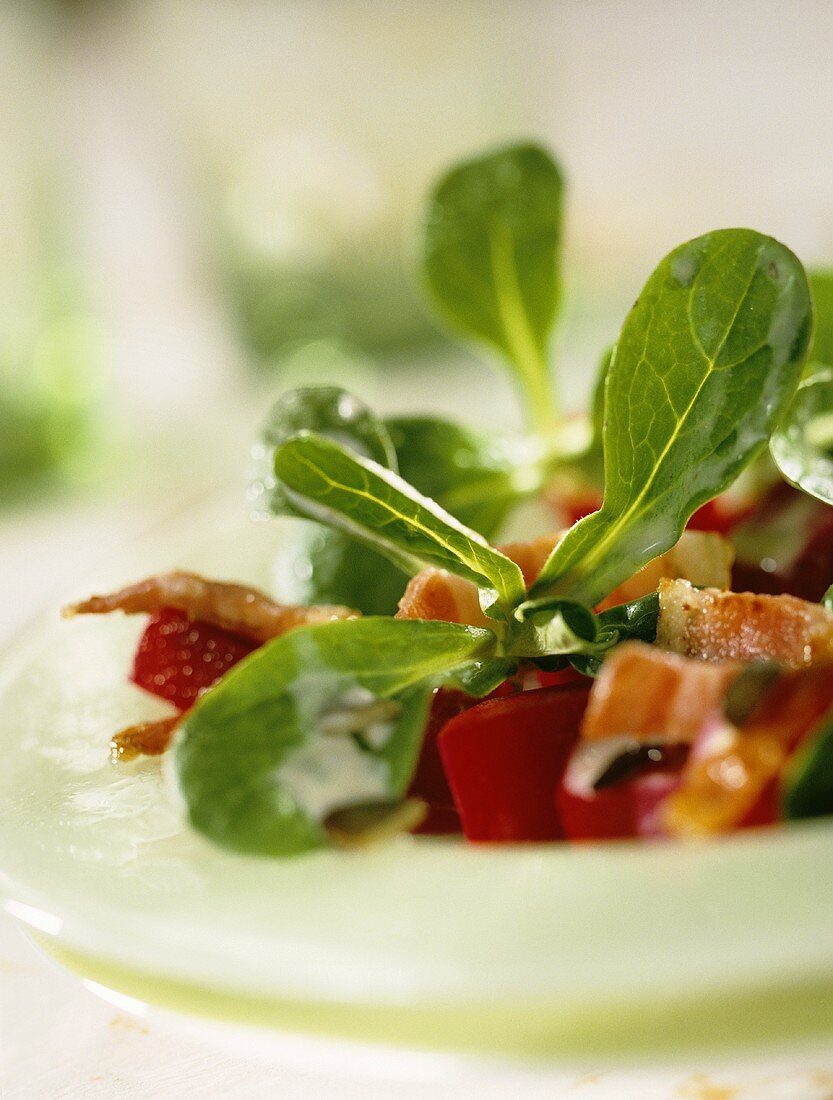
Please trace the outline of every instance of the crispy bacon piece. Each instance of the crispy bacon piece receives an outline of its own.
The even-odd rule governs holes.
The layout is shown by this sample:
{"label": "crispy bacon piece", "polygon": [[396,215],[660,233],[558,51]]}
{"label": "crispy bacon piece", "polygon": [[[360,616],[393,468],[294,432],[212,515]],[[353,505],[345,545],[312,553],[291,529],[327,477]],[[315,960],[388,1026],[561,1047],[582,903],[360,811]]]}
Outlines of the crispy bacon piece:
{"label": "crispy bacon piece", "polygon": [[[486,626],[488,622],[480,607],[476,585],[442,569],[430,567],[421,571],[411,579],[399,603],[397,618],[439,620],[477,626]],[[553,533],[528,541],[507,544],[499,548],[520,567],[527,585],[534,582],[561,534]]]}
{"label": "crispy bacon piece", "polygon": [[160,755],[166,751],[179,724],[185,718],[183,713],[153,721],[143,722],[120,731],[111,738],[109,747],[111,759],[115,762],[129,761],[141,755]]}
{"label": "crispy bacon piece", "polygon": [[474,584],[445,570],[434,567],[429,567],[422,570],[410,580],[402,597],[395,617],[399,619],[416,619],[439,620],[476,626],[485,626],[487,621],[479,603],[477,588]]}
{"label": "crispy bacon piece", "polygon": [[769,822],[778,818],[778,779],[789,757],[800,742],[814,731],[833,705],[833,666],[817,665],[799,671],[783,672],[739,728],[720,717],[706,725],[694,744],[680,784],[663,808],[664,823],[668,832],[677,835],[694,835],[724,832],[750,822],[750,817]]}
{"label": "crispy bacon piece", "polygon": [[80,614],[103,614],[118,610],[131,614],[141,613],[154,614],[164,609],[172,608],[186,613],[190,619],[207,622],[260,643],[266,642],[296,627],[359,616],[357,612],[338,606],[295,607],[278,604],[261,591],[240,585],[211,580],[187,572],[174,572],[151,577],[105,596],[95,596],[66,608],[63,614],[68,617]]}
{"label": "crispy bacon piece", "polygon": [[790,668],[802,668],[821,661],[833,661],[833,615],[822,606],[787,595],[778,596],[731,592],[714,589],[697,590],[685,580],[662,580],[658,586],[660,607],[657,641],[658,646],[688,656],[710,661],[770,659]]}
{"label": "crispy bacon piece", "polygon": [[[598,607],[602,609],[636,599],[656,590],[659,580],[664,577],[686,577],[697,585],[729,586],[732,555],[731,547],[721,536],[712,532],[686,531],[672,549],[654,559],[615,590]],[[397,617],[441,620],[479,626],[487,625],[487,620],[480,608],[476,587],[470,582],[437,568],[427,568],[411,579],[400,602]],[[499,548],[520,567],[528,587],[536,580],[550,553],[561,537],[562,532],[556,532],[525,542],[509,543]]]}
{"label": "crispy bacon piece", "polygon": [[709,713],[718,713],[728,687],[741,669],[736,663],[718,664],[694,661],[638,641],[630,641],[617,646],[604,662],[593,686],[581,730],[583,739],[592,739],[625,736],[641,741],[690,742],[695,738]]}

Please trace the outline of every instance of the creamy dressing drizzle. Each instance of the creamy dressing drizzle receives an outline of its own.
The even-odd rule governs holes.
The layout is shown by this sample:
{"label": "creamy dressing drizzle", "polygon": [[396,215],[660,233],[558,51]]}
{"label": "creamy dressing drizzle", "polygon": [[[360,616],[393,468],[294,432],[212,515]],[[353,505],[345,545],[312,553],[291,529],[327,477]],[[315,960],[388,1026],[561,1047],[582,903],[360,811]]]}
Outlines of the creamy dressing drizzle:
{"label": "creamy dressing drizzle", "polygon": [[[332,732],[342,714],[346,718],[377,703],[376,695],[348,675],[339,682],[330,671],[306,671],[298,674],[288,688],[295,706],[298,726],[306,735],[306,740],[287,756],[275,771],[275,781],[287,791],[301,810],[315,820],[323,820],[331,810],[358,802],[387,798],[391,795],[389,762],[361,748],[350,733],[339,735]],[[362,731],[367,742],[377,749],[383,747],[395,728],[394,721],[379,721],[373,718]],[[320,664],[315,640],[298,632],[296,639],[299,666],[313,669]]]}
{"label": "creamy dressing drizzle", "polygon": [[312,739],[290,755],[277,770],[276,779],[305,813],[315,820],[322,820],[334,809],[356,803],[390,797],[390,770],[387,762],[361,749],[351,737],[337,739],[314,735]]}

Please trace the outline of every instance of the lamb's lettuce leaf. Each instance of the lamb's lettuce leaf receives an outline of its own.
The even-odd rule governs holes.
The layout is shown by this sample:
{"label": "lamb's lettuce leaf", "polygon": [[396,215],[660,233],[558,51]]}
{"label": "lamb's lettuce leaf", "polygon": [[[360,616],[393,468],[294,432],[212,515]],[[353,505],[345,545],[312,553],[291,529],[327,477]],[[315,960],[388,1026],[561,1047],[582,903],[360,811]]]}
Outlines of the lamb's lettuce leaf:
{"label": "lamb's lettuce leaf", "polygon": [[193,826],[222,846],[244,852],[276,856],[291,855],[327,844],[326,817],[333,811],[353,804],[394,799],[404,795],[416,764],[433,688],[479,662],[482,668],[495,652],[496,638],[490,631],[448,623],[369,618],[324,624],[292,631],[260,648],[233,669],[190,711],[177,737],[173,753],[178,782]]}
{"label": "lamb's lettuce leaf", "polygon": [[249,488],[249,500],[254,513],[264,515],[293,514],[291,507],[284,497],[274,475],[274,453],[276,448],[287,439],[303,430],[314,431],[390,469],[397,470],[396,451],[384,423],[365,402],[342,388],[334,386],[311,386],[285,391],[273,405],[261,429],[260,436],[253,449],[253,465]]}
{"label": "lamb's lettuce leaf", "polygon": [[593,606],[620,583],[677,541],[688,519],[698,507],[725,489],[767,442],[797,387],[811,329],[812,311],[807,280],[799,260],[781,244],[750,229],[711,232],[674,250],[656,269],[627,318],[611,362],[605,388],[604,501],[600,510],[577,523],[557,546],[532,590],[534,596],[564,596]]}
{"label": "lamb's lettuce leaf", "polygon": [[330,523],[385,554],[406,570],[414,572],[426,564],[446,569],[475,583],[484,594],[483,607],[498,614],[522,601],[526,589],[519,566],[488,544],[480,534],[466,527],[395,474],[368,459],[362,459],[332,441],[312,433],[302,433],[278,447],[275,457],[275,474],[293,508],[311,518]]}
{"label": "lamb's lettuce leaf", "polygon": [[458,165],[440,180],[430,197],[424,219],[422,239],[422,269],[425,286],[436,311],[454,333],[492,348],[512,370],[525,400],[529,424],[546,435],[556,422],[549,375],[548,345],[560,298],[559,266],[563,185],[561,173],[551,156],[537,144],[514,144]]}

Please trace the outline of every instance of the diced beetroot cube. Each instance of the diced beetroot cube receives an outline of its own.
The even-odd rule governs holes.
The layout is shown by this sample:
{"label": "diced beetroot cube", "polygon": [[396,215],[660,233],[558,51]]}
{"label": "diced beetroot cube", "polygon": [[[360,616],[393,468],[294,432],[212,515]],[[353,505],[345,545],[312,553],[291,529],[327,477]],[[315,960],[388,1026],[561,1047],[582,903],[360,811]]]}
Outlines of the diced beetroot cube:
{"label": "diced beetroot cube", "polygon": [[566,518],[567,526],[571,526],[583,518],[595,512],[601,507],[602,498],[600,493],[588,489],[575,492],[558,500]]}
{"label": "diced beetroot cube", "polygon": [[151,618],[138,644],[130,679],[139,687],[172,703],[181,710],[186,710],[193,705],[199,695],[212,686],[234,665],[258,646],[255,642],[201,621],[190,621],[186,613],[171,609],[165,609]]}
{"label": "diced beetroot cube", "polygon": [[521,842],[561,839],[564,833],[554,807],[553,794],[577,737],[589,692],[585,686],[567,685],[526,692],[507,698],[488,700],[466,710],[447,722],[439,737],[439,751],[466,837],[473,841]]}

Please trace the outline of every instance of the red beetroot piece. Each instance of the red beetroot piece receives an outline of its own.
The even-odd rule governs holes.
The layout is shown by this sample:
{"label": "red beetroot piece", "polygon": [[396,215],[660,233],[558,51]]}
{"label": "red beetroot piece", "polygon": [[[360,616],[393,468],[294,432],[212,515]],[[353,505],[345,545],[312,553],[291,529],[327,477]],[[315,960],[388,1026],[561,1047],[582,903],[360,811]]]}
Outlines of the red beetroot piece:
{"label": "red beetroot piece", "polygon": [[192,706],[200,694],[212,686],[233,666],[257,647],[255,642],[201,621],[190,621],[186,613],[172,609],[164,609],[151,617],[138,645],[130,678],[139,687],[172,703],[182,711]]}
{"label": "red beetroot piece", "polygon": [[576,740],[589,693],[585,686],[564,685],[521,693],[512,697],[488,700],[466,710],[450,720],[438,736],[439,752],[465,835],[470,841],[521,842],[561,839],[564,834],[554,806],[553,794]]}

